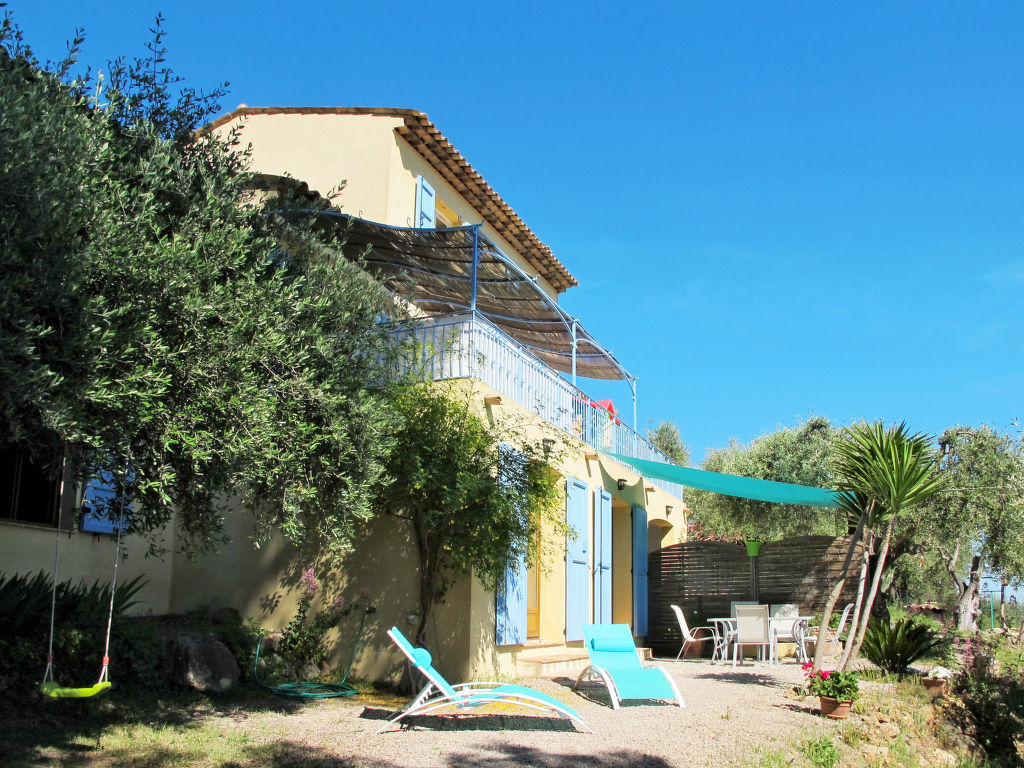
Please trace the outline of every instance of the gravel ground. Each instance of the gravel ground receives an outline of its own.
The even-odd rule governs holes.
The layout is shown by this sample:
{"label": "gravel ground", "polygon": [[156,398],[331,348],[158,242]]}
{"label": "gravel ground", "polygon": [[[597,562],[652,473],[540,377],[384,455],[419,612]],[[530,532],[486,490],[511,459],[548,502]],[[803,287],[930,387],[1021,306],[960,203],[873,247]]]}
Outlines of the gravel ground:
{"label": "gravel ground", "polygon": [[319,765],[352,765],[380,768],[395,766],[473,766],[481,768],[521,764],[546,768],[585,765],[603,768],[726,765],[752,760],[759,745],[785,746],[838,726],[816,715],[816,706],[784,694],[804,679],[800,666],[790,659],[776,666],[750,662],[735,669],[729,664],[657,660],[677,681],[687,708],[653,703],[628,703],[615,712],[603,687],[590,683],[578,693],[571,692],[572,680],[527,679],[520,682],[555,696],[577,710],[595,734],[580,732],[568,720],[523,714],[502,705],[490,705],[469,715],[431,715],[409,718],[404,725],[375,736],[375,732],[404,701],[365,696],[314,703],[290,714],[266,713],[241,716],[235,723],[256,741],[276,742],[281,753],[276,765],[314,761]]}

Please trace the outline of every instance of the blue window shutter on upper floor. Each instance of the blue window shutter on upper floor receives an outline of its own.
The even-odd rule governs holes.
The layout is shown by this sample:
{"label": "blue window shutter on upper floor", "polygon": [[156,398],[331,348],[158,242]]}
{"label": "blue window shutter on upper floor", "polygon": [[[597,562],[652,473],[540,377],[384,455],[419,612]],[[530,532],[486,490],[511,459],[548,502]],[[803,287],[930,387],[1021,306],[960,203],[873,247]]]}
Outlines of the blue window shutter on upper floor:
{"label": "blue window shutter on upper floor", "polygon": [[[565,597],[566,613],[566,622],[565,631],[566,641],[583,641],[582,625],[588,622],[589,595],[588,528],[588,504],[587,487],[584,482],[574,478],[568,478],[566,489],[566,522],[571,530],[567,535],[566,548],[566,593]],[[572,537],[574,531],[576,536]]]}
{"label": "blue window shutter on upper floor", "polygon": [[632,536],[633,552],[632,559],[633,581],[633,635],[638,636],[646,636],[648,632],[648,541],[647,514],[645,508],[634,506],[632,510]]}
{"label": "blue window shutter on upper floor", "polygon": [[594,541],[594,624],[612,624],[612,498],[610,493],[602,488],[594,492]]}
{"label": "blue window shutter on upper floor", "polygon": [[416,208],[416,219],[415,228],[434,228],[436,223],[436,194],[433,187],[420,175],[417,179]]}
{"label": "blue window shutter on upper floor", "polygon": [[[514,562],[510,562],[503,581],[496,592],[496,623],[495,628],[497,645],[507,645],[522,644],[526,642],[527,626],[527,572],[525,558],[520,557]],[[526,456],[503,442],[500,447],[499,482],[507,482],[507,477],[500,471],[506,462],[526,462]]]}

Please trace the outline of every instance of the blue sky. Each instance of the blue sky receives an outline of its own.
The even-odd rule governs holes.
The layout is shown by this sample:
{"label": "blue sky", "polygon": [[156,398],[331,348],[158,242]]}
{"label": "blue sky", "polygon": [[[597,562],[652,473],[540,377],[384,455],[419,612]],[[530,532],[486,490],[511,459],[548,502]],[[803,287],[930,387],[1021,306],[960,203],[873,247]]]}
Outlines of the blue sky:
{"label": "blue sky", "polygon": [[[1024,413],[1024,56],[1024,5],[1007,2],[968,7],[950,2],[858,3],[622,3],[413,4],[404,2],[312,5],[250,2],[243,16],[225,9],[236,4],[185,2],[11,2],[8,7],[39,55],[58,57],[77,26],[87,31],[83,60],[97,66],[110,56],[141,54],[157,9],[167,16],[169,63],[196,88],[231,82],[225,111],[238,105],[349,105],[410,107],[424,111],[581,282],[561,300],[638,378],[640,426],[650,419],[675,420],[695,455],[818,414],[842,424],[858,419],[906,420],[912,429],[935,433],[952,424],[990,424],[1003,430]],[[582,387],[595,397],[611,397],[630,413],[628,388],[583,380]]]}

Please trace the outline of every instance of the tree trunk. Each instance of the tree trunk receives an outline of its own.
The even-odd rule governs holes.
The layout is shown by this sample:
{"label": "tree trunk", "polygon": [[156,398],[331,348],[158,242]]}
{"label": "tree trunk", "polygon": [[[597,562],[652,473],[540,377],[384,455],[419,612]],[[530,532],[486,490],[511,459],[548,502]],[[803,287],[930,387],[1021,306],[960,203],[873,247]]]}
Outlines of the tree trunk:
{"label": "tree trunk", "polygon": [[419,619],[414,640],[414,644],[420,647],[426,647],[426,631],[430,615],[436,599],[438,576],[436,559],[434,555],[435,549],[430,541],[429,533],[417,520],[414,524],[415,533],[419,558],[419,580],[420,584],[419,593]]}
{"label": "tree trunk", "polygon": [[981,552],[973,557],[969,578],[963,585],[963,589],[955,607],[957,622],[957,629],[962,631],[977,632],[978,628],[976,617],[980,612],[980,592],[981,582],[984,571]]}
{"label": "tree trunk", "polygon": [[850,621],[850,629],[847,635],[848,639],[839,663],[837,669],[843,670],[850,656],[852,645],[851,639],[855,636],[863,607],[871,553],[874,546],[875,533],[869,529],[866,534],[858,585],[853,611]]}
{"label": "tree trunk", "polygon": [[842,591],[856,547],[860,539],[868,513],[868,508],[862,512],[852,537],[842,567],[840,576],[829,595],[823,610],[823,616],[815,642],[815,654],[811,674],[816,674],[820,668],[824,652],[824,644],[826,636],[826,628],[830,621],[832,613]]}
{"label": "tree trunk", "polygon": [[[842,671],[850,661],[856,659],[864,640],[876,597],[879,589],[893,533],[895,518],[895,514],[890,521],[878,555],[876,561],[871,587],[864,606],[862,622],[857,632],[855,641],[849,642],[842,662],[839,667]],[[848,634],[848,638],[853,636]]]}
{"label": "tree trunk", "polygon": [[1005,631],[1009,628],[1006,614],[1005,595],[1007,584],[1006,582],[1001,582],[1000,599],[1000,620],[1001,626]]}

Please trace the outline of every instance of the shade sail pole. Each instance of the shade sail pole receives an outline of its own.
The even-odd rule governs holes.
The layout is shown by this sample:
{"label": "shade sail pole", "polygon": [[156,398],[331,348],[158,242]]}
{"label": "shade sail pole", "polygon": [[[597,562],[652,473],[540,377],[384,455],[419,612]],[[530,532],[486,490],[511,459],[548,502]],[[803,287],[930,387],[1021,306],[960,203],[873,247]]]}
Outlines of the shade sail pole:
{"label": "shade sail pole", "polygon": [[571,334],[572,366],[571,370],[572,378],[572,383],[574,387],[577,385],[577,333],[578,321],[575,317],[572,319]]}
{"label": "shade sail pole", "polygon": [[635,433],[638,429],[637,424],[637,379],[632,377],[629,381],[632,392],[633,406],[633,429]]}

